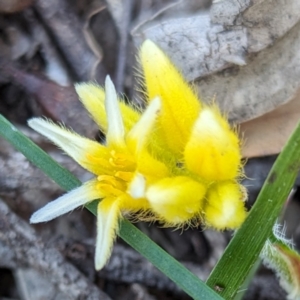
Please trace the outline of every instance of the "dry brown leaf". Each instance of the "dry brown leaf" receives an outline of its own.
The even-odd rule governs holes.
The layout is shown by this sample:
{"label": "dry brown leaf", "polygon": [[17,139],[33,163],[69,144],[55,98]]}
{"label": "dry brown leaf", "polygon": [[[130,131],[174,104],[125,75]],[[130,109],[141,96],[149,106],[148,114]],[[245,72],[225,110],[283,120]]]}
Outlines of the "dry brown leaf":
{"label": "dry brown leaf", "polygon": [[126,1],[118,0],[106,0],[108,9],[110,12],[118,29],[119,32],[123,31],[122,30],[123,25],[123,21],[124,17],[123,16],[126,9]]}
{"label": "dry brown leaf", "polygon": [[213,1],[211,6],[184,14],[176,12],[166,17],[156,16],[136,28],[133,34],[137,44],[148,38],[153,40],[170,56],[172,60],[180,69],[188,80],[194,81],[203,99],[208,101],[215,97],[222,110],[228,114],[231,120],[237,122],[246,121],[270,111],[292,99],[300,85],[300,54],[299,50],[300,42],[299,30],[300,26],[300,2],[296,0],[286,1],[282,0],[275,2],[271,0],[243,0],[237,1],[229,0]]}
{"label": "dry brown leaf", "polygon": [[39,47],[39,42],[30,34],[29,29],[25,30],[24,26],[22,23],[23,19],[12,16],[5,16],[7,17],[0,16],[0,26],[1,30],[0,39],[0,56],[2,59],[15,61],[23,58],[28,59],[32,58],[32,57]]}
{"label": "dry brown leaf", "polygon": [[134,4],[132,0],[107,0],[108,8],[111,15],[114,20],[117,30],[118,28],[119,41],[118,50],[117,65],[115,81],[116,91],[123,93],[123,87],[125,75],[125,70],[127,57],[128,39],[129,28],[131,20],[131,16],[133,8],[133,4]]}
{"label": "dry brown leaf", "polygon": [[66,1],[54,0],[50,1],[44,0],[36,0],[34,3],[34,7],[40,17],[47,26],[48,29],[51,33],[53,39],[62,53],[70,69],[72,70],[78,81],[86,81],[98,79],[101,81],[103,73],[106,73],[102,64],[101,65],[102,56],[100,52],[95,53],[86,40],[83,31],[83,25],[81,20],[74,12],[71,4]]}
{"label": "dry brown leaf", "polygon": [[276,154],[280,152],[298,123],[300,119],[300,90],[294,99],[289,102],[262,116],[240,124],[240,132],[244,139],[244,143],[242,150],[243,157],[249,158]]}
{"label": "dry brown leaf", "polygon": [[64,123],[80,134],[92,138],[94,138],[99,129],[91,118],[78,99],[78,96],[73,85],[67,86],[62,86],[46,78],[40,73],[30,73],[25,71],[9,62],[7,62],[0,60],[0,75],[5,79],[2,81],[8,81],[20,87],[36,100],[43,114],[50,118]]}
{"label": "dry brown leaf", "polygon": [[84,20],[83,25],[83,33],[85,37],[87,43],[91,49],[94,54],[101,60],[102,60],[102,51],[99,45],[95,39],[95,38],[91,32],[90,27],[90,23],[92,18],[104,9],[106,8],[104,1],[100,0],[93,0],[85,9],[83,19]]}
{"label": "dry brown leaf", "polygon": [[67,296],[61,299],[97,299],[110,300],[112,299],[103,292],[90,280],[80,272],[73,265],[69,263],[57,249],[47,243],[43,242],[41,238],[31,226],[11,210],[1,198],[0,200],[0,216],[1,220],[0,227],[0,241],[5,247],[9,248],[18,267],[27,267],[39,270],[42,274],[46,275],[51,283]]}

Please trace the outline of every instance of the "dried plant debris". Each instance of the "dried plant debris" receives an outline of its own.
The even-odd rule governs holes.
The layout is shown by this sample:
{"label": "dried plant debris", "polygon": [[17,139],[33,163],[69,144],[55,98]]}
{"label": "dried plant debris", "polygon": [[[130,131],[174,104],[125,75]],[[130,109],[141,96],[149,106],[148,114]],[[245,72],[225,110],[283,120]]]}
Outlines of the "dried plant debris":
{"label": "dried plant debris", "polygon": [[101,56],[100,52],[95,53],[89,46],[84,37],[82,23],[70,5],[68,5],[66,1],[55,0],[50,2],[46,0],[37,0],[34,5],[34,6],[44,23],[51,32],[60,50],[64,54],[64,59],[68,62],[69,66],[75,74],[77,80],[84,81],[95,79],[97,72],[103,73],[100,64]]}
{"label": "dried plant debris", "polygon": [[[0,110],[4,114],[10,116],[12,107],[17,110],[16,118],[21,123],[34,114],[42,114],[65,123],[92,137],[96,135],[98,130],[85,111],[83,110],[73,87],[74,77],[68,65],[68,61],[65,61],[61,54],[61,50],[53,42],[51,35],[48,30],[36,15],[32,9],[28,9],[22,14],[7,17],[0,17],[0,26],[2,30],[0,37],[0,81],[1,87],[0,92],[4,103]],[[91,73],[93,67],[86,65],[79,67],[82,71]],[[83,63],[84,54],[74,64]],[[96,78],[91,76],[80,80]],[[33,99],[38,103],[39,109],[32,100]],[[85,40],[81,42],[87,47]],[[77,38],[76,45],[80,44]],[[87,133],[84,128],[89,128]],[[87,50],[85,55],[89,55]]]}
{"label": "dried plant debris", "polygon": [[29,267],[39,270],[48,275],[51,282],[62,292],[68,295],[69,299],[79,299],[80,297],[84,297],[84,299],[111,299],[102,292],[70,264],[66,262],[62,255],[55,249],[45,245],[32,228],[24,221],[12,212],[4,202],[0,200],[0,219],[2,220],[0,224],[0,241],[9,247],[11,252],[13,250],[14,260],[17,262],[18,266]]}
{"label": "dried plant debris", "polygon": [[266,273],[268,274],[262,274],[255,277],[249,287],[249,289],[245,295],[243,299],[245,300],[262,299],[271,300],[286,299],[286,293],[278,284],[275,275],[270,274]]}
{"label": "dried plant debris", "polygon": [[0,12],[3,13],[10,14],[14,13],[19,12],[30,6],[33,2],[35,0],[1,0],[0,3]]}
{"label": "dried plant debris", "polygon": [[[51,200],[52,196],[63,193],[59,187],[37,168],[31,164],[21,153],[17,151],[7,142],[2,139],[0,141],[0,170],[6,170],[6,172],[0,172],[0,196],[11,199],[11,205],[16,205],[15,208],[21,207],[20,212],[26,208],[27,213],[31,214],[32,210]],[[77,176],[80,180],[85,181],[90,177],[89,173],[76,164],[69,158],[57,149],[44,138],[27,128],[23,127],[19,127],[27,136],[37,144],[44,147],[53,158]]]}
{"label": "dried plant debris", "polygon": [[46,29],[41,23],[32,9],[27,9],[22,13],[5,17],[1,16],[0,19],[1,32],[0,39],[1,46],[0,51],[0,58],[7,63],[10,61],[19,63],[23,66],[30,70],[38,71],[39,70],[44,72],[46,76],[62,85],[68,85],[71,79],[66,65],[61,57],[57,48],[53,43]]}
{"label": "dried plant debris", "polygon": [[46,78],[41,73],[29,73],[19,68],[12,64],[0,61],[0,72],[5,74],[5,77],[12,83],[21,88],[37,102],[40,110],[35,114],[41,114],[50,118],[61,122],[72,128],[82,134],[94,138],[98,131],[98,128],[85,110],[84,110],[73,85],[69,86],[61,86],[54,82]]}
{"label": "dried plant debris", "polygon": [[253,157],[260,157],[280,153],[283,147],[292,133],[300,118],[300,96],[299,90],[295,98],[285,104],[281,105],[274,110],[262,116],[240,124],[239,130],[243,137],[244,143],[242,150],[243,156],[248,158]]}

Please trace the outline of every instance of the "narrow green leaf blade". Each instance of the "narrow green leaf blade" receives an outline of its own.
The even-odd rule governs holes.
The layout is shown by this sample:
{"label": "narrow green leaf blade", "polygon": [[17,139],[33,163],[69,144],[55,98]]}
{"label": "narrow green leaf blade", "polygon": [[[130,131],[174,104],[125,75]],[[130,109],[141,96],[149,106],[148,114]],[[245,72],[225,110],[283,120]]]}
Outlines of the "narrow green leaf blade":
{"label": "narrow green leaf blade", "polygon": [[285,147],[277,159],[268,176],[258,197],[245,222],[237,232],[226,249],[223,256],[215,267],[206,283],[214,289],[220,287],[220,295],[226,299],[233,299],[246,279],[247,275],[257,260],[266,240],[272,233],[272,229],[292,188],[300,168],[300,123],[298,125]]}
{"label": "narrow green leaf blade", "polygon": [[81,185],[81,182],[70,172],[66,169],[61,166],[57,163],[45,152],[34,143],[21,132],[12,124],[0,114],[0,134],[19,151],[31,162],[45,173],[49,177],[56,182],[59,186],[65,190],[70,190]]}
{"label": "narrow green leaf blade", "polygon": [[176,260],[168,254],[145,235],[128,221],[124,220],[121,225],[120,232],[120,236],[130,245],[156,266],[158,269],[173,281],[194,299],[199,300],[208,299],[206,300],[224,299],[210,289],[206,290],[207,286]]}
{"label": "narrow green leaf blade", "polygon": [[[125,219],[121,223],[119,235],[123,239],[131,246],[139,252],[167,276],[172,280],[184,291],[194,299],[199,300],[221,300],[222,298],[198,278],[157,245],[152,241],[138,229]],[[46,153],[36,145],[22,133],[15,128],[10,122],[0,115],[0,136],[2,136],[8,141],[35,165],[39,168],[60,186],[64,189],[68,191],[75,188],[82,183],[71,173],[56,162]],[[96,214],[96,201],[95,201],[86,206],[95,216]]]}

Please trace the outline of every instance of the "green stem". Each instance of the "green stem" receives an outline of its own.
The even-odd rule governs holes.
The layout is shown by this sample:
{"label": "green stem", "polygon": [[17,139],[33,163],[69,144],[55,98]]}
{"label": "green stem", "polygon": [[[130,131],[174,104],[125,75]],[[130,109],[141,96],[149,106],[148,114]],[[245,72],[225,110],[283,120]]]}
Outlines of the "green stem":
{"label": "green stem", "polygon": [[266,241],[272,233],[272,229],[292,188],[300,168],[300,125],[298,125],[282,152],[277,159],[270,172],[256,201],[244,223],[234,236],[223,255],[211,274],[207,282],[210,287],[215,288],[219,287],[221,291],[219,294],[226,299],[233,299],[243,284],[248,274],[257,260],[262,249]]}

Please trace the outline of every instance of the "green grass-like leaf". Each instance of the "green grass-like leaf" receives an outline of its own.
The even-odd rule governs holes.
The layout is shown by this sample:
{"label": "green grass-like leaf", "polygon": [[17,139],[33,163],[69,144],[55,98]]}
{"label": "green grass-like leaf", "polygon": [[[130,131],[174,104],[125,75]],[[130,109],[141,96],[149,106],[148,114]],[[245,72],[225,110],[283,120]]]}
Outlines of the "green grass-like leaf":
{"label": "green grass-like leaf", "polygon": [[239,291],[251,269],[257,260],[266,240],[272,235],[272,229],[292,188],[300,168],[300,124],[299,124],[273,166],[254,205],[251,210],[246,220],[237,232],[226,249],[223,255],[211,274],[206,283],[212,288],[221,287],[220,295],[226,299],[233,299]]}
{"label": "green grass-like leaf", "polygon": [[[194,299],[209,300],[220,300],[222,298],[182,265],[152,241],[138,229],[126,220],[122,220],[120,228],[119,235],[123,239],[131,246],[139,252],[161,271],[172,280],[184,291]],[[81,182],[71,173],[56,162],[46,153],[35,144],[22,133],[15,128],[10,122],[0,115],[0,134],[18,150],[30,161],[39,168],[60,186],[64,189],[68,191],[81,185]],[[96,208],[94,201],[86,207],[96,216]]]}

